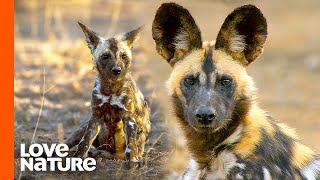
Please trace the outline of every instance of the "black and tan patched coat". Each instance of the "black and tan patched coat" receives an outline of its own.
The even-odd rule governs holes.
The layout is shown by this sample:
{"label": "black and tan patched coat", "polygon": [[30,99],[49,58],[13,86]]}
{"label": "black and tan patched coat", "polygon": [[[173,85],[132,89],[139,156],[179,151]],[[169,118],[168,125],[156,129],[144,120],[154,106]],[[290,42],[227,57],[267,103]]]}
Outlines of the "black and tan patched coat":
{"label": "black and tan patched coat", "polygon": [[173,68],[167,83],[169,93],[175,115],[185,135],[190,156],[190,164],[183,175],[183,179],[313,179],[320,179],[320,158],[308,147],[302,144],[292,129],[273,119],[261,108],[256,100],[256,90],[252,78],[246,73],[246,67],[260,55],[267,37],[267,21],[259,9],[252,5],[241,6],[227,16],[219,32],[215,42],[202,42],[200,30],[188,10],[175,3],[164,3],[158,10],[153,21],[152,34],[156,44],[156,50]]}

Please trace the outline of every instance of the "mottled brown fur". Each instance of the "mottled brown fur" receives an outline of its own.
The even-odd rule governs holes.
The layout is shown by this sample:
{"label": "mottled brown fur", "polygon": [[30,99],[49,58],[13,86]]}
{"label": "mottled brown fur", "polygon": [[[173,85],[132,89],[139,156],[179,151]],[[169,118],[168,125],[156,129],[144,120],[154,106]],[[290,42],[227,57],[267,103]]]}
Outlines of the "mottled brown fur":
{"label": "mottled brown fur", "polygon": [[86,36],[87,42],[92,54],[95,67],[98,73],[93,90],[91,103],[92,111],[91,119],[74,132],[66,142],[70,148],[78,143],[78,149],[74,156],[85,158],[91,145],[94,145],[97,149],[106,150],[112,154],[114,158],[139,161],[144,151],[144,147],[150,131],[150,110],[142,94],[136,85],[130,73],[131,61],[132,60],[131,49],[134,42],[137,39],[140,29],[129,32],[119,37],[111,38],[106,40],[84,26],[80,24]]}

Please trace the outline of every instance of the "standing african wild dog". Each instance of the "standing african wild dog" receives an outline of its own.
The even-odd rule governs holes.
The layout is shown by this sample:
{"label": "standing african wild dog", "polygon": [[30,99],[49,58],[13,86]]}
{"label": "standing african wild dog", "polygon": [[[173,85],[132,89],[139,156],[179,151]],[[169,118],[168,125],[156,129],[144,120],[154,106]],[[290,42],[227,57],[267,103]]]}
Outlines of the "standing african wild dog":
{"label": "standing african wild dog", "polygon": [[131,50],[133,43],[137,40],[141,28],[136,29],[121,36],[113,38],[105,39],[89,29],[81,23],[79,23],[86,37],[87,42],[93,58],[95,68],[98,72],[92,94],[92,115],[90,120],[72,134],[66,143],[70,148],[79,143],[78,149],[75,156],[85,158],[90,147],[93,144],[96,148],[115,153],[116,158],[125,158],[131,160],[138,161],[143,154],[145,145],[150,129],[150,110],[142,94],[137,87],[129,71],[131,66],[132,57]]}
{"label": "standing african wild dog", "polygon": [[200,30],[188,10],[174,3],[164,3],[158,10],[153,21],[152,32],[158,53],[174,68],[167,83],[175,114],[185,134],[191,157],[190,164],[184,174],[183,179],[320,179],[320,158],[316,156],[312,150],[300,143],[294,132],[283,124],[276,121],[260,108],[256,100],[254,83],[246,71],[246,67],[260,55],[267,36],[267,22],[260,10],[252,5],[245,5],[238,8],[228,15],[222,26],[215,42],[202,43]]}

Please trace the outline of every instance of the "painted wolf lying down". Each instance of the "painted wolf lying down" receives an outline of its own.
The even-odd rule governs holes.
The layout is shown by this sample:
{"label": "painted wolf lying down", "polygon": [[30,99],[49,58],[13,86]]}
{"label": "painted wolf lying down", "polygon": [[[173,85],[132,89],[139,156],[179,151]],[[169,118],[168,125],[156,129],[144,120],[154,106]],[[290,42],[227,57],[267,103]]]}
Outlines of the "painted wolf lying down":
{"label": "painted wolf lying down", "polygon": [[189,166],[183,175],[183,179],[320,179],[320,158],[310,149],[301,143],[293,131],[283,124],[276,121],[260,108],[256,98],[256,90],[253,81],[246,71],[246,67],[260,56],[267,37],[267,21],[259,9],[252,5],[245,5],[238,8],[228,15],[222,26],[215,42],[202,42],[201,33],[193,18],[187,10],[181,6],[174,3],[164,3],[158,10],[153,21],[152,32],[158,53],[171,65],[173,69],[167,84],[175,114],[184,132],[191,157]]}

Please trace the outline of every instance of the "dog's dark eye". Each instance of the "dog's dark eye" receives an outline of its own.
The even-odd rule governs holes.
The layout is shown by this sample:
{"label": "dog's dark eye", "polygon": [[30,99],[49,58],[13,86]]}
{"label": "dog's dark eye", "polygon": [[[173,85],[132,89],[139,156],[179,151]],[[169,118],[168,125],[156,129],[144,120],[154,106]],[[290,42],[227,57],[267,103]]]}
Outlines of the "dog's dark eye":
{"label": "dog's dark eye", "polygon": [[102,55],[101,58],[101,59],[105,60],[109,60],[111,57],[112,56],[108,53],[106,53]]}
{"label": "dog's dark eye", "polygon": [[232,80],[230,77],[223,77],[221,80],[221,85],[226,86],[230,84],[231,84]]}
{"label": "dog's dark eye", "polygon": [[189,78],[186,78],[184,79],[184,83],[187,85],[194,85],[195,83],[195,79],[193,78],[187,77]]}
{"label": "dog's dark eye", "polygon": [[121,58],[123,59],[127,59],[128,56],[127,55],[123,53],[122,55],[121,53]]}

